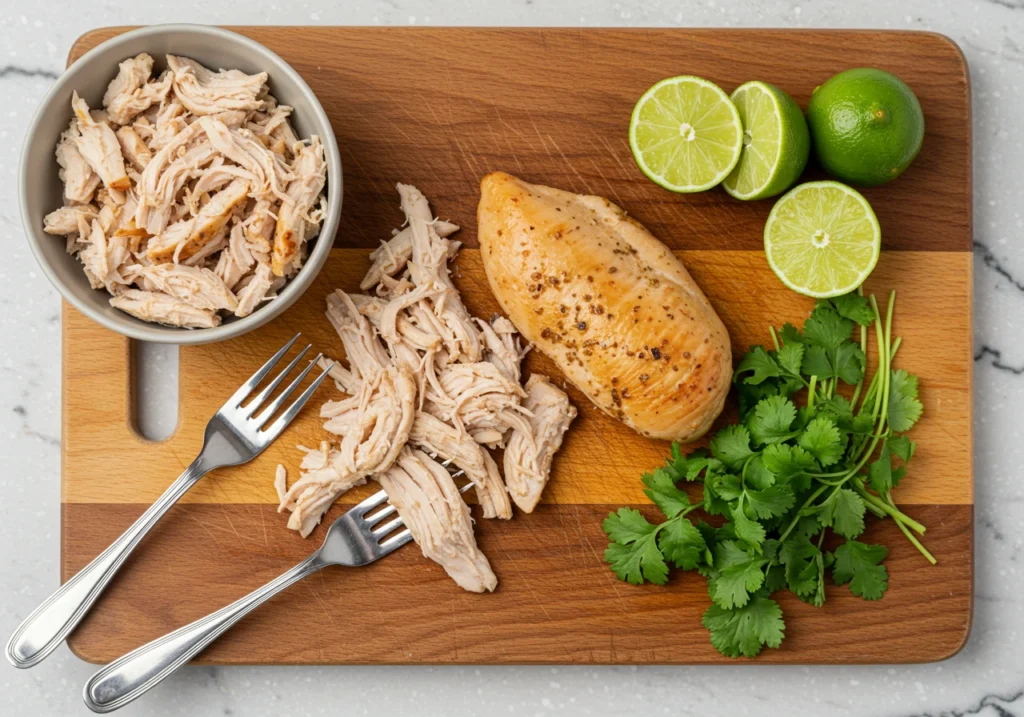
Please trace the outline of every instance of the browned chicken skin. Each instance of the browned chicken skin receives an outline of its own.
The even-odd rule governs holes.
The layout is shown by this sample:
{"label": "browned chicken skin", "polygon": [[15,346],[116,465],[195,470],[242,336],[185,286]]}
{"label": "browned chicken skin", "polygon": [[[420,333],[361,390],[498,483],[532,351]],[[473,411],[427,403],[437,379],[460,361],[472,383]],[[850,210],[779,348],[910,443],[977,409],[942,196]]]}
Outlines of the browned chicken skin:
{"label": "browned chicken skin", "polygon": [[525,338],[557,362],[567,377],[600,408],[648,437],[689,442],[704,434],[723,408],[731,377],[731,349],[726,329],[681,262],[647,230],[606,199],[530,184],[498,171],[483,177],[478,215],[478,236],[490,287],[506,313]]}

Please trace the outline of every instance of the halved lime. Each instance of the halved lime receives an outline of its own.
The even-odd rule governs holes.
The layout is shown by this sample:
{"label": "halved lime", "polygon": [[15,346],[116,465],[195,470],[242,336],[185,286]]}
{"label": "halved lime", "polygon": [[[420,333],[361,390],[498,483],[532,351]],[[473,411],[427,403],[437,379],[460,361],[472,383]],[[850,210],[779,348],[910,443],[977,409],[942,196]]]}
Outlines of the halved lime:
{"label": "halved lime", "polygon": [[771,211],[764,229],[765,252],[770,266],[784,284],[798,293],[817,298],[833,297],[850,292],[860,286],[875,267],[880,253],[881,229],[872,208],[862,195],[846,185],[832,181],[817,181],[799,185],[779,199]]}
{"label": "halved lime", "polygon": [[742,85],[730,95],[744,124],[743,149],[739,162],[732,172],[723,182],[723,188],[733,197],[743,200],[757,200],[777,195],[789,188],[798,178],[806,166],[810,149],[810,138],[807,123],[798,105],[788,94],[768,83],[753,81]]}
{"label": "halved lime", "polygon": [[717,85],[701,78],[690,76],[680,76],[663,80],[654,85],[639,99],[632,113],[629,131],[629,139],[634,159],[645,174],[661,186],[676,192],[697,192],[709,189],[720,183],[732,170],[739,159],[742,146],[742,125],[739,114],[729,97]]}

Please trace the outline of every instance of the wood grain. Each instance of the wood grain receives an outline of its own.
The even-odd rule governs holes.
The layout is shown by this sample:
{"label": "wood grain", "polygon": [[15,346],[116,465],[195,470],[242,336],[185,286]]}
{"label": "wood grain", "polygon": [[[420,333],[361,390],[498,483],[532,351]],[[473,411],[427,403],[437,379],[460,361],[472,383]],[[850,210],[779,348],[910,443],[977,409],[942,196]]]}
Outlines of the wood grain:
{"label": "wood grain", "polygon": [[[302,74],[323,102],[342,147],[346,191],[342,221],[328,265],[302,300],[270,325],[232,342],[181,349],[179,427],[167,442],[149,443],[132,429],[130,343],[64,307],[62,573],[65,580],[96,555],[148,505],[193,457],[210,413],[281,343],[299,329],[322,350],[341,350],[322,313],[323,297],[335,287],[354,288],[367,265],[366,253],[401,222],[394,182],[413,182],[432,200],[436,212],[465,226],[459,239],[474,248],[479,178],[499,168],[533,181],[611,197],[680,254],[727,324],[737,353],[768,340],[767,325],[803,319],[813,303],[788,291],[770,273],[761,250],[761,231],[772,202],[740,203],[717,191],[691,196],[672,195],[647,181],[631,161],[624,132],[635,99],[658,78],[683,73],[703,75],[730,89],[751,78],[770,79],[805,104],[813,87],[860,56],[902,76],[919,96],[928,122],[925,146],[910,170],[889,186],[867,192],[883,226],[883,256],[867,288],[879,292],[898,289],[896,333],[904,338],[898,363],[921,376],[925,417],[913,433],[920,444],[913,471],[896,496],[929,529],[925,541],[941,562],[929,567],[890,524],[871,521],[867,538],[889,544],[891,588],[883,601],[868,604],[835,587],[824,610],[784,600],[788,626],[784,647],[761,655],[764,662],[907,662],[943,659],[958,650],[968,635],[972,610],[973,508],[971,393],[971,183],[969,90],[963,57],[951,40],[928,33],[839,31],[310,28],[238,28],[280,54]],[[499,591],[486,597],[464,593],[411,547],[366,570],[327,570],[270,602],[200,656],[206,663],[350,663],[483,662],[690,663],[726,661],[712,649],[698,619],[708,603],[703,580],[676,578],[667,589],[617,583],[600,558],[606,542],[599,523],[611,508],[630,503],[649,511],[637,474],[662,462],[668,446],[641,439],[570,392],[581,413],[556,463],[554,478],[537,513],[507,522],[478,521],[480,541],[500,577]],[[313,411],[307,411],[278,443],[250,465],[206,477],[153,533],[69,643],[82,658],[102,662],[229,602],[288,568],[312,549],[325,527],[306,542],[285,529],[271,486],[273,464],[297,465],[294,443],[314,443],[324,434]],[[496,309],[474,249],[460,255],[458,283],[472,311],[485,316]],[[90,32],[74,44],[71,60],[121,29]],[[547,359],[534,353],[528,369],[559,375]]]}
{"label": "wood grain", "polygon": [[[337,288],[355,292],[369,264],[366,249],[335,249],[316,282],[282,317],[240,339],[211,345],[183,347],[180,353],[179,422],[174,437],[158,445],[144,440],[130,427],[128,342],[73,311],[65,312],[65,351],[64,502],[151,503],[200,448],[206,422],[243,379],[300,329],[319,351],[341,359],[341,343],[323,314],[326,294]],[[942,504],[972,503],[970,435],[962,432],[970,423],[970,408],[971,322],[963,308],[971,301],[971,252],[885,252],[865,289],[882,292],[898,286],[894,334],[904,338],[896,364],[920,376],[925,412],[913,435],[920,445],[913,471],[929,480],[907,480],[895,495],[903,502]],[[668,453],[669,443],[647,440],[595,408],[572,386],[569,395],[580,412],[556,460],[552,480],[541,501],[566,504],[647,502],[638,479],[638,470],[659,465]],[[814,302],[782,288],[759,251],[688,251],[678,253],[726,323],[738,357],[752,344],[769,343],[768,325],[803,321]],[[295,444],[312,445],[330,437],[314,409],[305,411],[283,437],[252,463],[215,472],[185,495],[184,502],[274,503],[272,479],[276,463],[296,470],[301,455]],[[478,250],[466,248],[457,259],[457,283],[471,313],[490,317],[499,307],[488,289]],[[536,351],[527,356],[527,369],[560,377],[552,362]],[[730,409],[717,422],[722,426],[736,417]],[[943,292],[935,293],[936,277],[942,277]],[[334,388],[324,388],[320,401],[332,396]],[[109,460],[113,448],[123,460]],[[601,456],[598,471],[593,456]]]}
{"label": "wood grain", "polygon": [[[416,184],[446,215],[474,217],[480,178],[489,171],[502,169],[532,182],[602,195],[621,205],[673,249],[760,249],[763,225],[773,202],[738,203],[721,190],[681,196],[652,185],[631,160],[626,131],[635,101],[654,82],[676,74],[696,74],[718,83],[728,92],[749,79],[769,80],[786,91],[804,108],[814,88],[835,73],[870,58],[871,65],[895,73],[908,83],[922,103],[927,129],[923,147],[910,169],[894,183],[864,192],[878,214],[886,249],[970,251],[971,192],[970,103],[965,60],[954,42],[940,35],[920,32],[723,30],[386,28],[233,28],[265,44],[293,65],[319,97],[335,129],[345,171],[345,210],[337,239],[339,246],[376,246],[392,227],[379,222],[399,204],[392,189],[396,180]],[[105,29],[83,36],[72,50],[72,59],[120,29]],[[475,247],[475,228],[468,225],[461,241]],[[812,167],[809,178],[821,175]]]}
{"label": "wood grain", "polygon": [[[695,574],[676,575],[667,586],[632,587],[618,581],[600,559],[607,542],[599,523],[616,505],[546,506],[507,522],[484,521],[476,512],[478,541],[500,577],[498,591],[485,597],[464,592],[411,545],[366,569],[329,568],[293,587],[253,613],[200,656],[199,662],[217,664],[266,663],[725,663],[711,645],[699,619],[709,604],[705,581]],[[142,545],[68,643],[80,658],[103,663],[239,597],[283,572],[308,554],[310,543],[282,530],[286,519],[268,505],[177,505]],[[781,649],[762,652],[759,663],[911,662],[941,659],[956,653],[967,637],[972,597],[970,506],[905,506],[908,513],[928,525],[927,543],[941,561],[932,568],[889,522],[870,520],[865,539],[889,545],[890,588],[883,601],[867,602],[828,582],[826,607],[817,610],[785,594],[781,600],[788,629]],[[79,528],[64,540],[65,569],[70,574],[84,565],[145,509],[146,505],[65,504],[64,521]],[[344,508],[336,505],[326,517],[333,520]]]}

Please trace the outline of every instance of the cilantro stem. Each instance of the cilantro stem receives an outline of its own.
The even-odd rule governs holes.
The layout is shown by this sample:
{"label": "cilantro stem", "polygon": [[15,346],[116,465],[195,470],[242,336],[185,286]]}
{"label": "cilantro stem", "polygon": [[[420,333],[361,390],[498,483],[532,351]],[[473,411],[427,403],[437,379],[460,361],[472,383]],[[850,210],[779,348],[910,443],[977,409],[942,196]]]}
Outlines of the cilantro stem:
{"label": "cilantro stem", "polygon": [[[862,325],[860,328],[860,347],[866,361],[867,351],[867,327]],[[851,407],[855,407],[864,383],[864,378],[862,374],[861,380],[856,384],[850,403]],[[862,295],[862,289],[858,289],[858,292]]]}
{"label": "cilantro stem", "polygon": [[897,522],[907,525],[916,532],[923,535],[926,531],[926,527],[903,513],[897,508],[886,503],[877,496],[869,492],[861,480],[855,480],[853,484],[858,493],[867,501],[871,503],[894,519]]}
{"label": "cilantro stem", "polygon": [[774,327],[774,326],[769,325],[769,331],[776,351],[779,351],[781,347],[778,338],[777,334]]}
{"label": "cilantro stem", "polygon": [[869,501],[865,501],[865,507],[877,517],[881,519],[885,518],[887,514],[879,508]]}
{"label": "cilantro stem", "polygon": [[830,486],[822,485],[816,490],[811,495],[805,502],[798,511],[796,515],[787,528],[781,535],[779,539],[780,544],[785,541],[785,540],[796,526],[802,516],[803,511],[826,490]]}
{"label": "cilantro stem", "polygon": [[808,409],[813,408],[815,400],[815,394],[816,396],[815,388],[817,380],[817,376],[812,374],[809,385],[809,389],[807,405]]}
{"label": "cilantro stem", "polygon": [[932,565],[936,564],[937,560],[907,528],[901,521],[895,521],[897,525],[907,538]]}

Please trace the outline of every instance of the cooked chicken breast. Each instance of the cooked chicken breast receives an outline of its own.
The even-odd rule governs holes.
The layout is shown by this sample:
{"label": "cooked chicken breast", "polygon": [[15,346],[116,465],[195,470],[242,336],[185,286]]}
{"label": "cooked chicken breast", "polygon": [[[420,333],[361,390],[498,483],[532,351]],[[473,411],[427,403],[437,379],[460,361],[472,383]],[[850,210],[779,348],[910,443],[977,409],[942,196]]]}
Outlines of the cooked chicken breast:
{"label": "cooked chicken breast", "polygon": [[[497,580],[475,542],[469,511],[447,470],[461,469],[474,485],[484,518],[511,518],[513,505],[497,464],[484,446],[501,447],[510,433],[514,440],[506,456],[521,503],[531,511],[547,482],[553,456],[575,412],[564,393],[539,376],[531,377],[527,391],[519,384],[524,351],[511,321],[495,316],[489,323],[469,316],[447,268],[460,245],[446,237],[456,226],[432,219],[426,199],[414,186],[399,185],[408,226],[382,245],[362,286],[373,293],[353,296],[338,289],[327,297],[327,315],[343,343],[348,368],[336,364],[328,368],[342,397],[322,405],[323,429],[337,437],[337,445],[324,441],[319,450],[305,449],[301,478],[288,488],[285,470],[279,467],[273,480],[282,508],[293,511],[288,525],[306,536],[337,497],[372,474],[381,484],[426,556],[440,563],[464,589],[480,592],[494,589]],[[236,254],[233,246],[223,254],[216,274],[225,276],[227,256]],[[236,225],[230,244],[243,238]],[[245,288],[235,293],[243,304]]]}
{"label": "cooked chicken breast", "polygon": [[83,220],[90,222],[99,216],[91,205],[73,205],[62,207],[44,216],[44,231],[51,234],[66,235],[80,233]]}
{"label": "cooked chicken breast", "polygon": [[[117,74],[106,89],[103,108],[94,110],[73,93],[73,117],[55,152],[64,189],[64,206],[44,218],[46,232],[64,236],[66,251],[80,260],[91,286],[122,298],[116,304],[146,320],[192,328],[218,322],[226,315],[246,316],[277,293],[305,262],[309,241],[318,236],[325,213],[326,158],[319,137],[300,142],[289,124],[293,108],[279,104],[268,92],[266,72],[250,75],[232,70],[213,72],[184,57],[168,56],[169,69],[153,79],[154,58],[144,53],[120,62]],[[279,218],[288,230],[273,248],[271,242]],[[198,313],[181,311],[181,302],[190,304]],[[130,286],[143,293],[124,295]]]}
{"label": "cooked chicken breast", "polygon": [[215,273],[209,269],[169,263],[149,265],[142,269],[142,275],[160,291],[184,301],[197,308],[212,311],[222,310],[233,311],[238,307],[238,300]]}
{"label": "cooked chicken breast", "polygon": [[64,184],[64,197],[67,202],[82,204],[87,204],[92,201],[96,190],[100,184],[100,177],[92,169],[78,150],[76,141],[80,136],[76,119],[72,120],[70,128],[62,134],[56,149],[56,158],[60,168],[59,177]]}
{"label": "cooked chicken breast", "polygon": [[111,305],[145,321],[186,328],[211,328],[220,324],[220,316],[212,311],[199,309],[181,300],[161,292],[127,289],[110,300]]}
{"label": "cooked chicken breast", "polygon": [[265,72],[249,75],[237,70],[224,70],[213,72],[191,59],[167,54],[168,67],[173,74],[174,93],[184,106],[195,115],[209,115],[231,110],[253,111],[263,108],[266,104],[258,98],[269,76]]}
{"label": "cooked chicken breast", "polygon": [[74,91],[72,102],[72,107],[78,123],[79,134],[75,139],[75,144],[80,154],[94,171],[98,174],[107,188],[117,190],[127,190],[131,185],[125,170],[124,162],[119,143],[113,129],[105,122],[96,121],[90,112],[88,105]]}
{"label": "cooked chicken breast", "polygon": [[328,452],[328,460],[325,466],[304,473],[300,479],[288,489],[281,507],[292,510],[289,527],[299,531],[304,538],[318,524],[323,515],[340,495],[373,474],[388,470],[407,441],[415,416],[416,386],[411,374],[402,367],[390,366],[378,373],[372,381],[364,382],[360,398],[361,410],[348,414],[349,423],[341,428],[343,435],[339,448]]}
{"label": "cooked chicken breast", "polygon": [[473,592],[493,591],[498,582],[486,557],[477,547],[469,511],[448,471],[422,451],[403,448],[395,465],[389,470],[376,476],[424,555],[442,566],[461,588]]}
{"label": "cooked chicken breast", "polygon": [[449,461],[463,470],[467,478],[474,483],[484,518],[511,518],[512,512],[509,497],[496,465],[486,450],[474,441],[471,436],[426,413],[421,412],[416,415],[409,437],[409,442],[433,456]]}
{"label": "cooked chicken breast", "polygon": [[124,126],[116,130],[115,134],[119,142],[123,155],[137,171],[142,172],[152,159],[153,155],[149,148],[135,130],[129,126]]}
{"label": "cooked chicken breast", "polygon": [[577,413],[564,392],[552,384],[547,377],[535,374],[526,383],[527,397],[522,405],[529,411],[529,432],[514,429],[506,447],[504,457],[505,481],[513,500],[520,509],[528,513],[533,511],[549,479],[553,457],[562,444],[563,437]]}
{"label": "cooked chicken breast", "polygon": [[151,75],[154,61],[152,57],[145,52],[125,60],[119,64],[118,74],[109,84],[103,98],[103,105],[107,111],[109,119],[117,124],[126,125],[137,115],[149,108],[156,97],[154,93],[146,93],[145,89]]}
{"label": "cooked chicken breast", "polygon": [[326,163],[319,138],[314,136],[310,144],[299,151],[293,167],[295,178],[289,184],[286,191],[287,199],[284,200],[277,220],[273,243],[272,266],[275,276],[285,276],[298,254],[299,249],[306,236],[309,213],[320,196],[326,180]]}
{"label": "cooked chicken breast", "polygon": [[[360,289],[364,291],[371,289],[381,282],[383,276],[394,276],[404,269],[412,255],[412,227],[406,227],[393,236],[372,252],[369,257],[373,263],[371,267],[360,284]],[[445,238],[460,230],[458,226],[449,222],[437,219],[433,224],[434,230],[439,237]]]}
{"label": "cooked chicken breast", "polygon": [[499,171],[482,179],[477,230],[490,287],[506,313],[527,340],[556,361],[568,379],[599,407],[647,437],[690,442],[704,434],[723,408],[732,372],[730,343],[725,327],[682,263],[647,230],[606,199],[530,184]]}

